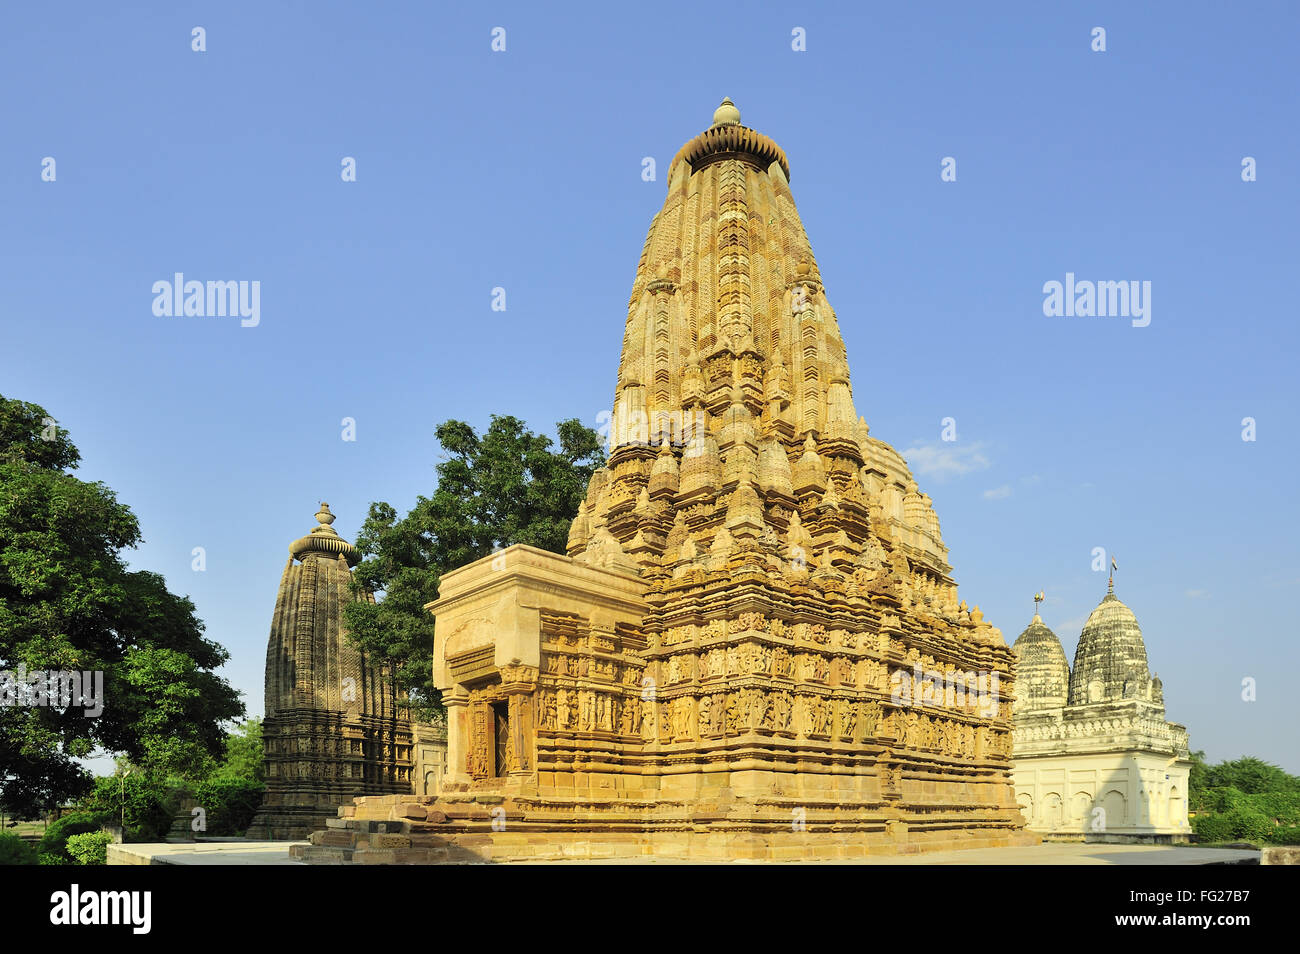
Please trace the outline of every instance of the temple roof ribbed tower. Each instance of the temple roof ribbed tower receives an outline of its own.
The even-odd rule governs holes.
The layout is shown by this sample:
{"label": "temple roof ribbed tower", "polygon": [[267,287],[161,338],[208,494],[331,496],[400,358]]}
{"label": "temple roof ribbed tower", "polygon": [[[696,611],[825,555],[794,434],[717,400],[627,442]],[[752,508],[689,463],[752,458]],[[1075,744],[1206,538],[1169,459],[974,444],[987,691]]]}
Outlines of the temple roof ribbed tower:
{"label": "temple roof ribbed tower", "polygon": [[411,790],[412,748],[410,723],[399,713],[396,692],[381,667],[347,637],[345,609],[353,601],[375,602],[370,592],[353,592],[351,568],[362,558],[358,550],[332,528],[335,518],[327,503],[321,503],[311,532],[291,543],[278,592],[268,640],[265,673],[263,738],[268,789],[250,829],[264,837],[304,837],[322,825],[338,806],[355,795],[403,792]]}
{"label": "temple roof ribbed tower", "polygon": [[1108,593],[1090,615],[1083,628],[1076,651],[1069,689],[1069,705],[1078,705],[1136,699],[1153,701],[1159,686],[1152,683],[1146,649],[1139,624],[1134,614],[1115,594],[1112,579],[1108,585]]}
{"label": "temple roof ribbed tower", "polygon": [[1040,615],[1035,613],[1031,622],[1015,641],[1013,648],[1018,658],[1016,683],[1017,687],[1016,713],[1066,706],[1070,677],[1070,670],[1066,655],[1059,639],[1053,631],[1045,625]]}
{"label": "temple roof ribbed tower", "polygon": [[[937,517],[899,453],[873,436],[855,408],[845,345],[789,187],[789,161],[776,141],[741,124],[739,109],[724,99],[710,127],[684,144],[670,166],[667,199],[650,226],[633,285],[618,371],[608,465],[596,474],[569,538],[568,553],[593,566],[635,569],[650,580],[687,576],[738,561],[754,572],[803,576],[833,587],[904,584],[907,595],[935,615],[969,624],[973,616],[958,602]],[[715,517],[700,507],[720,505]]]}
{"label": "temple roof ribbed tower", "polygon": [[321,502],[319,511],[314,515],[319,523],[307,535],[296,540],[288,548],[293,559],[302,560],[309,554],[319,553],[335,556],[342,555],[349,567],[353,567],[362,559],[359,551],[350,543],[342,539],[332,526],[336,518],[330,511],[328,503]]}

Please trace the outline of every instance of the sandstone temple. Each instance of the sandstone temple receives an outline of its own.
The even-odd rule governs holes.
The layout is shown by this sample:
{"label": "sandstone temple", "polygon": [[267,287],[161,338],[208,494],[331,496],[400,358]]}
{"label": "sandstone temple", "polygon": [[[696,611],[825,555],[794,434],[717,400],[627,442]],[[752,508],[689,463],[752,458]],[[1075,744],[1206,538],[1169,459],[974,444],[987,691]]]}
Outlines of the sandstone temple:
{"label": "sandstone temple", "polygon": [[268,790],[247,834],[251,838],[305,838],[337,814],[338,807],[357,796],[422,791],[424,765],[441,773],[442,747],[425,726],[414,726],[399,714],[394,694],[379,668],[345,638],[343,609],[351,600],[374,597],[353,595],[350,570],[360,559],[360,553],[331,527],[336,518],[322,502],[312,532],[292,543],[277,595],[266,658],[264,740]]}
{"label": "sandstone temple", "polygon": [[[473,859],[646,856],[711,859],[849,858],[878,853],[1032,843],[1011,789],[1013,654],[997,629],[959,598],[937,517],[897,450],[873,436],[855,408],[845,345],[790,190],[791,166],[778,143],[741,123],[737,107],[724,100],[709,127],[683,145],[670,165],[665,205],[652,221],[633,284],[619,361],[608,463],[594,475],[563,555],[518,545],[442,576],[436,615],[434,676],[448,714],[447,767],[437,795],[367,795],[346,806],[297,853],[310,860],[391,863]],[[321,555],[319,564],[342,566],[343,557]]]}
{"label": "sandstone temple", "polygon": [[1037,614],[1013,646],[1019,660],[1014,729],[1014,782],[1018,801],[1029,828],[1051,838],[1108,841],[1187,841],[1190,830],[1186,811],[1190,762],[1186,727],[1166,721],[1162,682],[1151,674],[1141,629],[1132,611],[1114,595],[1113,575],[1106,595],[1087,620],[1079,639],[1072,670],[1060,641]]}

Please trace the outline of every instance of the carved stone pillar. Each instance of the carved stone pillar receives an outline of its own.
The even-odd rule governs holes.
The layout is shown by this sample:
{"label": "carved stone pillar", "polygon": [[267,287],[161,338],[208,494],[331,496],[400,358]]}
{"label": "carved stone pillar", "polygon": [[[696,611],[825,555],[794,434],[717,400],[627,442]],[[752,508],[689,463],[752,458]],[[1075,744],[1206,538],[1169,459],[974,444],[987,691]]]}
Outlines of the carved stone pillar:
{"label": "carved stone pillar", "polygon": [[535,696],[539,671],[536,667],[516,665],[501,667],[502,692],[507,696],[509,709],[510,755],[509,775],[514,776],[531,776],[535,770]]}
{"label": "carved stone pillar", "polygon": [[442,697],[447,716],[447,753],[445,782],[450,785],[467,784],[471,781],[466,762],[469,746],[469,726],[468,693],[461,688],[444,690]]}
{"label": "carved stone pillar", "polygon": [[468,735],[466,749],[465,771],[475,781],[493,776],[495,757],[495,728],[492,707],[483,698],[473,698],[467,707]]}

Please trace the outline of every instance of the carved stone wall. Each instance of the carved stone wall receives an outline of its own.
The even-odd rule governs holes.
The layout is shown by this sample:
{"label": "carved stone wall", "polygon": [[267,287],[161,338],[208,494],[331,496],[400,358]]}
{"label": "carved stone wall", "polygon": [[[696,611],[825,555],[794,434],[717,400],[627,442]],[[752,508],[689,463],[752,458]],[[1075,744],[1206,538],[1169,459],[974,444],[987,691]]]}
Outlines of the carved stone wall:
{"label": "carved stone wall", "polygon": [[[574,829],[613,823],[655,826],[655,814],[668,806],[688,806],[725,796],[751,827],[785,829],[796,809],[813,825],[845,822],[888,838],[951,837],[955,831],[1013,832],[1021,823],[1009,787],[1010,703],[1003,693],[1011,683],[1010,650],[905,622],[896,605],[785,598],[762,613],[763,587],[729,580],[724,591],[750,607],[726,619],[661,622],[636,575],[590,568],[567,558],[526,547],[515,547],[444,576],[441,599],[432,606],[447,640],[435,649],[435,677],[451,712],[449,739],[460,733],[458,768],[445,779],[439,802],[453,803],[458,794],[495,792]],[[496,715],[508,706],[507,770],[501,772]]]}

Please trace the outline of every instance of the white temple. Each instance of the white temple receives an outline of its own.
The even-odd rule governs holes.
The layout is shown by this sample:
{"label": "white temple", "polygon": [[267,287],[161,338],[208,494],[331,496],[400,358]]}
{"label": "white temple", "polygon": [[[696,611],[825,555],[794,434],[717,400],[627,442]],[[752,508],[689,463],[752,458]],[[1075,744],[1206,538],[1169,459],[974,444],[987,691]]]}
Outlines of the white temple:
{"label": "white temple", "polygon": [[1013,645],[1018,658],[1013,736],[1013,775],[1015,794],[1029,828],[1053,839],[1178,842],[1188,838],[1187,801],[1189,769],[1187,730],[1184,726],[1166,721],[1161,681],[1151,676],[1141,630],[1132,611],[1114,595],[1112,578],[1107,594],[1083,626],[1072,671],[1059,640],[1037,614]]}

